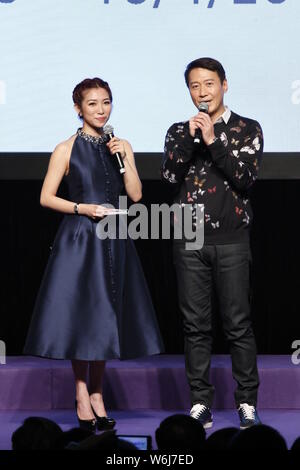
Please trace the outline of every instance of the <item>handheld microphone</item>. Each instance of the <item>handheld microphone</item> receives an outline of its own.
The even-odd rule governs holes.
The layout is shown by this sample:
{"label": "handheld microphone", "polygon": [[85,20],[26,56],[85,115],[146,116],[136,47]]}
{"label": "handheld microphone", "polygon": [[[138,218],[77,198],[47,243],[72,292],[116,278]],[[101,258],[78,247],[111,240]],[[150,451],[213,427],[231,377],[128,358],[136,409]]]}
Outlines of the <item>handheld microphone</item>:
{"label": "handheld microphone", "polygon": [[[195,132],[194,143],[199,145],[202,139],[202,134],[201,129],[197,128]],[[198,108],[199,112],[203,112],[206,114],[208,114],[208,109],[209,107],[207,103],[205,102],[200,102],[200,105],[199,103]]]}
{"label": "handheld microphone", "polygon": [[[120,174],[124,174],[126,170],[125,169],[124,163],[122,158],[119,152],[117,152],[112,156],[115,157],[119,170]],[[112,126],[110,125],[106,125],[105,127],[104,125],[103,132],[108,136],[110,140],[114,138],[114,130]]]}

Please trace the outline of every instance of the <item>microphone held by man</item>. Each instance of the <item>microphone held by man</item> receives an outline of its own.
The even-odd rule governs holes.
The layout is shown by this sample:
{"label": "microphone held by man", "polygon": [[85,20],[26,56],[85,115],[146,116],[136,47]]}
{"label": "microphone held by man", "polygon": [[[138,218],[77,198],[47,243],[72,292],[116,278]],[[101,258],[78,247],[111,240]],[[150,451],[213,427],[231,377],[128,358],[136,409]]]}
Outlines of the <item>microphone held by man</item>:
{"label": "microphone held by man", "polygon": [[[200,144],[202,139],[202,134],[201,129],[197,128],[195,131],[194,142],[196,144]],[[205,102],[200,102],[198,108],[199,112],[204,112],[202,113],[208,114],[209,105]]]}

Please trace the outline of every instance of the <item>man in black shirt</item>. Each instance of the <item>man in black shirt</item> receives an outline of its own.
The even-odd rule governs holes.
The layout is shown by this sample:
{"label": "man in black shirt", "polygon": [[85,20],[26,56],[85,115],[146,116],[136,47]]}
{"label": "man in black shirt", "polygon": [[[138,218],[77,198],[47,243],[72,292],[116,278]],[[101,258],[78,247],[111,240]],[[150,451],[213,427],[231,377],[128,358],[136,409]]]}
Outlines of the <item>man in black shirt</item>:
{"label": "man in black shirt", "polygon": [[238,115],[224,106],[224,95],[228,87],[224,67],[216,59],[202,58],[192,62],[186,67],[185,78],[193,102],[198,109],[201,102],[208,104],[208,113],[199,112],[188,121],[173,124],[167,132],[162,173],[163,180],[175,189],[175,202],[182,206],[204,204],[204,243],[201,249],[187,250],[183,240],[173,240],[174,262],[177,276],[179,303],[183,317],[186,369],[191,392],[192,408],[190,414],[201,422],[205,428],[211,427],[213,422],[211,411],[214,389],[209,380],[212,340],[211,327],[211,296],[213,285],[218,296],[225,334],[230,346],[233,376],[237,383],[235,401],[239,413],[241,429],[260,423],[256,408],[259,382],[256,359],[256,347],[250,319],[249,278],[251,255],[249,244],[249,230],[252,219],[252,212],[247,192],[256,179],[263,149],[263,137],[261,128],[258,122]]}

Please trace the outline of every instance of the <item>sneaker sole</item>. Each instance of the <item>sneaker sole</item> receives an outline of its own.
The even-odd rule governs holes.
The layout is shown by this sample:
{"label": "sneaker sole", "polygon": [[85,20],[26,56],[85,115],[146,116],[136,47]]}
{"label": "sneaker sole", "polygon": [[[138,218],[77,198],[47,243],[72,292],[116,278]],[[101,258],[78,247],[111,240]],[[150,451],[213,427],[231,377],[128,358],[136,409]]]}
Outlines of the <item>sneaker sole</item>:
{"label": "sneaker sole", "polygon": [[204,424],[203,427],[204,429],[208,429],[212,428],[213,424],[213,422],[208,422]]}
{"label": "sneaker sole", "polygon": [[256,424],[252,424],[245,426],[240,426],[240,430],[244,430],[249,428],[255,426],[259,425],[259,423],[254,423]]}
{"label": "sneaker sole", "polygon": [[240,426],[240,430],[245,430],[249,428],[250,427],[252,427],[252,425],[248,426]]}

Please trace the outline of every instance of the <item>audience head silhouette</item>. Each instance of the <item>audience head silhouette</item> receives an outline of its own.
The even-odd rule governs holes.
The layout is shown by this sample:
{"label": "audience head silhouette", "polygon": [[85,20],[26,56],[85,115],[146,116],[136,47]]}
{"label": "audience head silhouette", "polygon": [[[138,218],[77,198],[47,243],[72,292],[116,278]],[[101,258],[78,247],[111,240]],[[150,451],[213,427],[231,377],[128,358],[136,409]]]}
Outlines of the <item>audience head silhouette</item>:
{"label": "audience head silhouette", "polygon": [[205,443],[205,445],[204,449],[207,450],[211,451],[216,450],[228,450],[234,437],[239,433],[239,428],[229,427],[227,428],[221,429],[215,432],[209,436]]}
{"label": "audience head silhouette", "polygon": [[300,449],[300,437],[298,437],[294,442],[291,448],[291,451],[296,452],[294,451],[298,451],[299,453]]}
{"label": "audience head silhouette", "polygon": [[158,449],[162,451],[174,451],[197,452],[202,449],[205,441],[205,430],[198,420],[186,415],[177,414],[168,417],[162,421],[155,434]]}
{"label": "audience head silhouette", "polygon": [[76,446],[70,447],[69,445],[69,449],[76,450],[99,451],[109,453],[117,451],[119,455],[120,454],[126,454],[132,452],[137,451],[137,448],[131,443],[125,441],[117,437],[115,430],[110,430],[97,435],[93,435],[84,440]]}
{"label": "audience head silhouette", "polygon": [[12,436],[12,450],[53,450],[62,448],[60,440],[63,434],[63,432],[59,426],[54,422],[48,419],[40,417],[29,417],[24,421],[23,425],[14,432]]}
{"label": "audience head silhouette", "polygon": [[240,432],[234,437],[231,445],[230,450],[262,450],[269,451],[267,450],[282,451],[287,450],[287,446],[285,440],[278,431],[269,426],[265,425],[257,425],[247,429]]}

